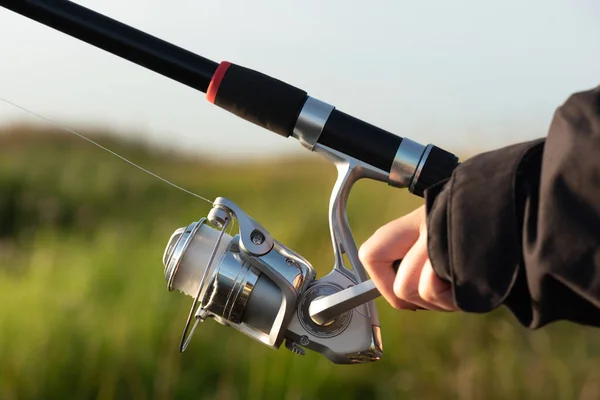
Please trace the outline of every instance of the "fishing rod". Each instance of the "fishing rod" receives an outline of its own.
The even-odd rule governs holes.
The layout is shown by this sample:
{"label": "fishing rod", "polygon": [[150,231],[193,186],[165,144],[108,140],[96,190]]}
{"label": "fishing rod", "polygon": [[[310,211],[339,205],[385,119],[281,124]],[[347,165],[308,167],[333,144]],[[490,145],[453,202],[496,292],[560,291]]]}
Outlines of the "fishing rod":
{"label": "fishing rod", "polygon": [[[180,343],[180,352],[186,349],[198,324],[208,318],[235,329],[274,349],[283,345],[296,354],[305,354],[305,349],[319,352],[334,363],[345,364],[379,361],[383,351],[380,325],[374,301],[380,294],[358,258],[358,250],[348,223],[346,208],[348,197],[355,182],[361,179],[377,180],[408,191],[422,198],[426,189],[450,176],[460,162],[455,155],[432,144],[424,145],[392,133],[339,110],[332,105],[308,95],[306,91],[255,70],[226,61],[218,63],[67,0],[0,0],[0,6],[151,70],[204,93],[209,102],[243,119],[286,138],[293,137],[305,148],[326,158],[336,166],[338,174],[329,203],[329,223],[334,255],[334,266],[328,274],[318,279],[314,267],[302,256],[273,238],[267,230],[232,201],[222,197],[216,198],[207,216],[175,231],[169,239],[163,258],[168,291],[176,289],[194,298]],[[225,232],[235,219],[240,232],[233,237]],[[343,260],[346,255],[350,266]]]}

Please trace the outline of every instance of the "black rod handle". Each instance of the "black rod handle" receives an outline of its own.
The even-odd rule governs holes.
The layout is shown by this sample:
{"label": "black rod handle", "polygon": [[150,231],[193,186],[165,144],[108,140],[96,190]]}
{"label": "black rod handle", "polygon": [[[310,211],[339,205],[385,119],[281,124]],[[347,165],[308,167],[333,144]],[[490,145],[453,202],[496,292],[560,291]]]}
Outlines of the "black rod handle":
{"label": "black rod handle", "polygon": [[205,93],[216,68],[219,64],[120,22],[67,0],[0,0],[0,6],[13,11],[24,16],[102,49]]}

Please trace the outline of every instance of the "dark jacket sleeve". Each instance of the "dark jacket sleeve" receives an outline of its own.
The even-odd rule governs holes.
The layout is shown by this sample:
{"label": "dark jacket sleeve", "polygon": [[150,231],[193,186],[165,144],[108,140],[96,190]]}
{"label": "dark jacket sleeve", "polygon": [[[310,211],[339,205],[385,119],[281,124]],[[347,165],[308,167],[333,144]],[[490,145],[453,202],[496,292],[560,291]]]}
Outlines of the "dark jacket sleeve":
{"label": "dark jacket sleeve", "polygon": [[462,311],[484,313],[505,305],[525,327],[534,329],[558,320],[567,320],[586,325],[600,326],[600,87],[591,90],[574,94],[557,110],[546,137],[483,153],[468,159],[457,168],[449,179],[429,189],[426,193],[429,255],[436,274],[452,284],[456,304]]}

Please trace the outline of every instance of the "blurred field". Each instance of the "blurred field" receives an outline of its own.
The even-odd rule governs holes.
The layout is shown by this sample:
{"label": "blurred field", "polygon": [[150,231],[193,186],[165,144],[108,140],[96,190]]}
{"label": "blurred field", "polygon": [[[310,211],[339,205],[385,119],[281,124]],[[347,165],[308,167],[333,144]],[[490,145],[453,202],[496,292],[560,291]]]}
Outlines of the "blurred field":
{"label": "blurred field", "polygon": [[[600,398],[600,337],[597,330],[562,323],[534,332],[524,330],[503,309],[489,315],[445,315],[399,312],[378,299],[384,345],[384,360],[369,365],[335,366],[314,352],[300,358],[283,348],[276,352],[211,320],[201,325],[186,353],[179,354],[177,346],[192,298],[166,290],[161,257],[172,230],[205,216],[210,205],[170,187],[80,139],[49,131],[36,132],[26,127],[14,127],[0,135],[0,385],[0,399],[240,399],[244,398],[309,399],[595,399]],[[331,269],[332,255],[327,220],[328,197],[336,175],[333,167],[317,157],[239,165],[229,165],[161,153],[138,144],[114,141],[105,136],[101,142],[155,172],[207,197],[229,196],[267,228],[278,239],[307,257],[322,275]],[[382,224],[415,208],[421,201],[377,182],[360,182],[353,192],[347,212],[358,244]]]}

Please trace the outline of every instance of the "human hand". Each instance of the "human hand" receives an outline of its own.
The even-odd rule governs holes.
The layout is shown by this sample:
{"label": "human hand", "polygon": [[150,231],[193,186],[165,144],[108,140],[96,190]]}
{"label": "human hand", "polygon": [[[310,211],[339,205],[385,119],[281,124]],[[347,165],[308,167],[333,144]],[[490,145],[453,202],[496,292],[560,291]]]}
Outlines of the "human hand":
{"label": "human hand", "polygon": [[[433,269],[428,255],[427,244],[427,230],[425,209],[423,205],[409,214],[395,220],[379,228],[361,247],[359,251],[359,258],[384,298],[395,308],[414,310],[421,308],[430,310],[445,311],[456,311],[452,293],[450,285],[438,278]],[[403,259],[396,274],[393,268],[393,262],[399,259]]]}

